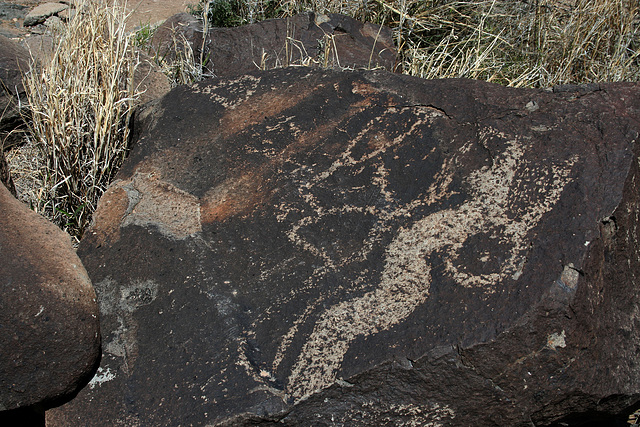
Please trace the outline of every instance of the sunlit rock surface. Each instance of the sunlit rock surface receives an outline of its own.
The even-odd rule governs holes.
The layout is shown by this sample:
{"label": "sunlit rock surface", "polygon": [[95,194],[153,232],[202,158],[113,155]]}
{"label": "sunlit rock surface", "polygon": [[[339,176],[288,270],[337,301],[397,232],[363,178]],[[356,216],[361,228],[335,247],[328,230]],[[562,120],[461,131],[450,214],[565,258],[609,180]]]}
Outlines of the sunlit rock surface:
{"label": "sunlit rock surface", "polygon": [[102,365],[90,385],[73,402],[48,413],[48,425],[247,425],[253,423],[296,425],[543,425],[570,419],[610,419],[634,408],[640,397],[639,349],[638,146],[640,95],[637,85],[566,86],[548,90],[513,89],[469,80],[428,81],[381,72],[345,73],[289,68],[177,88],[141,115],[134,150],[100,204],[93,226],[80,245],[80,255],[97,289],[104,337]]}

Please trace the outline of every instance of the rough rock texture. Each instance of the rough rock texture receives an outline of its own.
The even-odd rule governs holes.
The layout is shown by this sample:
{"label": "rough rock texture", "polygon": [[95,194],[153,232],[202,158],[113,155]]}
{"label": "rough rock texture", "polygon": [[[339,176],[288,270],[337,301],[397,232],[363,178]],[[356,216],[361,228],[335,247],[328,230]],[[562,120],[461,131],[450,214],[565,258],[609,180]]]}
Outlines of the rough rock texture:
{"label": "rough rock texture", "polygon": [[10,173],[9,168],[4,155],[4,151],[0,150],[0,183],[5,185],[5,186],[14,197],[16,196],[16,190]]}
{"label": "rough rock texture", "polygon": [[640,87],[630,84],[559,87],[553,91],[512,89],[468,80],[427,81],[383,72],[342,73],[289,68],[173,89],[137,127],[139,137],[118,178],[102,198],[93,225],[78,250],[97,289],[104,337],[102,365],[92,383],[67,405],[48,412],[48,425],[242,425],[278,422],[288,425],[367,425],[527,426],[622,415],[640,401],[640,311],[638,217]]}
{"label": "rough rock texture", "polygon": [[0,350],[0,411],[35,406],[46,407],[69,397],[90,379],[93,374],[100,355],[100,343],[98,309],[93,288],[85,270],[71,245],[69,236],[31,210],[11,195],[4,185],[0,186]]}
{"label": "rough rock texture", "polygon": [[21,42],[30,53],[34,60],[41,64],[45,64],[51,61],[55,52],[55,47],[53,37],[49,34],[44,34],[40,35],[32,35]]}
{"label": "rough rock texture", "polygon": [[48,18],[57,14],[69,8],[69,5],[62,3],[45,3],[37,6],[33,9],[25,16],[23,24],[25,27],[34,26],[45,22]]}
{"label": "rough rock texture", "polygon": [[144,104],[161,97],[170,91],[171,87],[167,77],[153,59],[144,54],[139,54],[139,63],[135,71],[133,85],[135,89],[141,93],[140,97],[137,101],[138,104]]}
{"label": "rough rock texture", "polygon": [[17,4],[4,1],[0,1],[0,35],[10,38],[20,36],[24,31],[22,23],[28,10],[27,6],[21,4]]}
{"label": "rough rock texture", "polygon": [[173,15],[184,12],[196,4],[191,0],[139,0],[135,3],[126,2],[125,6],[129,12],[126,21],[128,30],[135,30],[146,24],[157,26],[161,24]]}
{"label": "rough rock texture", "polygon": [[23,125],[23,121],[19,109],[18,97],[24,101],[26,97],[22,81],[22,73],[26,72],[29,68],[29,52],[13,41],[1,35],[0,36],[0,149],[13,145],[20,140],[16,132],[10,133]]}
{"label": "rough rock texture", "polygon": [[[235,28],[211,28],[204,44],[206,62],[205,67],[217,77],[230,77],[259,69],[269,69],[291,65],[312,65],[327,68],[383,68],[393,72],[395,66],[396,56],[391,29],[369,23],[363,23],[347,16],[336,14],[323,15],[311,13],[303,13],[287,19],[275,19]],[[191,45],[195,58],[199,59],[203,44],[201,23],[191,15],[184,13],[171,17],[157,30],[152,41],[153,47],[160,57],[170,58],[176,51],[181,52],[185,40]]]}

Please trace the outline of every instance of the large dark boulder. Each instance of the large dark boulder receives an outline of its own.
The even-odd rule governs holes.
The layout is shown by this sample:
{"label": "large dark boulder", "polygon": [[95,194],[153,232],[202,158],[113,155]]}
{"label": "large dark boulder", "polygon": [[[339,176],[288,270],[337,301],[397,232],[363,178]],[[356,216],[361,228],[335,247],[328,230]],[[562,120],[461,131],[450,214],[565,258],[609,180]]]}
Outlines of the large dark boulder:
{"label": "large dark boulder", "polygon": [[203,58],[206,71],[218,77],[230,77],[261,69],[268,69],[293,65],[318,66],[326,68],[346,68],[367,69],[380,68],[393,71],[396,64],[396,53],[390,28],[370,23],[363,23],[345,15],[304,13],[289,18],[273,19],[234,28],[210,28],[203,43],[203,31],[201,22],[193,16],[185,13],[172,16],[157,29],[152,41],[152,50],[157,57],[169,61],[184,56],[185,42],[192,48],[196,62]]}
{"label": "large dark boulder", "polygon": [[[4,185],[0,186],[0,420],[4,420],[7,415],[4,411],[46,407],[60,403],[71,397],[92,378],[100,355],[100,341],[98,311],[95,293],[86,271],[72,246],[68,235],[17,200]],[[22,423],[14,425],[30,425]]]}
{"label": "large dark boulder", "polygon": [[638,247],[640,88],[632,83],[525,90],[466,80],[427,81],[383,72],[342,73],[289,68],[176,88],[149,110],[131,155],[100,203],[93,226],[80,244],[79,253],[97,289],[104,339],[102,365],[90,388],[84,389],[75,400],[48,413],[48,425],[245,425],[279,423],[286,425],[479,425],[525,426],[602,419],[623,415],[640,401],[639,351],[640,251]]}

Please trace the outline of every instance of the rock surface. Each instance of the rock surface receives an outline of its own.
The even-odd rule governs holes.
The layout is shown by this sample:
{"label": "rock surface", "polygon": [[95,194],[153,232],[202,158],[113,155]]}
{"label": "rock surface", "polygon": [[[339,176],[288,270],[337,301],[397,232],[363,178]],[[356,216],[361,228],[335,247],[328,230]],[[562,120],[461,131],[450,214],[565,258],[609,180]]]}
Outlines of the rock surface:
{"label": "rock surface", "polygon": [[134,4],[127,3],[127,8],[129,12],[127,20],[127,28],[132,29],[141,27],[142,25],[149,24],[153,26],[159,25],[167,19],[174,15],[187,11],[189,7],[197,3],[190,0],[140,0]]}
{"label": "rock surface", "polygon": [[46,3],[38,5],[27,14],[24,19],[23,24],[25,27],[34,26],[45,22],[48,18],[53,16],[69,8],[69,5],[62,3],[55,3]]}
{"label": "rock surface", "polygon": [[20,113],[18,99],[25,101],[26,97],[22,81],[22,73],[26,72],[29,68],[29,53],[23,48],[12,40],[0,35],[0,149],[5,149],[20,140],[18,133],[10,133],[23,125],[23,120]]}
{"label": "rock surface", "polygon": [[[86,272],[72,247],[69,236],[31,210],[12,196],[4,185],[0,186],[0,348],[0,411],[37,406],[44,408],[68,398],[89,380],[93,374],[100,355],[100,343],[98,309],[93,288]],[[0,412],[0,420],[6,415]]]}
{"label": "rock surface", "polygon": [[173,89],[137,124],[138,140],[114,183],[101,199],[94,225],[80,244],[79,253],[97,289],[104,339],[102,363],[92,382],[71,403],[47,412],[47,425],[312,425],[485,425],[524,426],[590,420],[622,414],[639,403],[640,293],[636,280],[640,273],[638,148],[640,88],[633,84],[563,87],[552,90],[521,90],[467,80],[428,81],[382,72],[342,73],[291,67]]}
{"label": "rock surface", "polygon": [[4,155],[4,151],[0,150],[0,183],[4,185],[15,198],[16,194],[16,190],[10,173],[9,168]]}
{"label": "rock surface", "polygon": [[203,45],[205,51],[202,57],[206,59],[205,67],[217,77],[230,77],[259,69],[269,69],[291,65],[310,65],[328,68],[383,68],[392,72],[395,66],[396,54],[391,29],[369,23],[363,23],[346,16],[338,14],[325,15],[310,13],[304,13],[285,19],[274,19],[234,28],[211,28],[204,44],[202,38],[202,25],[194,16],[184,13],[169,18],[155,33],[152,44],[158,55],[169,59],[177,51],[182,52],[183,41],[190,43],[196,59],[200,58]]}
{"label": "rock surface", "polygon": [[140,93],[140,97],[137,99],[136,104],[140,105],[154,100],[160,98],[170,91],[171,87],[170,83],[167,77],[153,59],[144,54],[139,54],[138,57],[139,62],[134,74],[133,85],[136,91]]}
{"label": "rock surface", "polygon": [[41,35],[33,35],[25,39],[22,43],[36,62],[40,64],[45,64],[51,61],[55,52],[54,40],[52,34],[43,34]]}
{"label": "rock surface", "polygon": [[24,33],[22,23],[28,11],[28,7],[23,4],[18,4],[15,2],[0,1],[0,35],[10,38],[16,37]]}

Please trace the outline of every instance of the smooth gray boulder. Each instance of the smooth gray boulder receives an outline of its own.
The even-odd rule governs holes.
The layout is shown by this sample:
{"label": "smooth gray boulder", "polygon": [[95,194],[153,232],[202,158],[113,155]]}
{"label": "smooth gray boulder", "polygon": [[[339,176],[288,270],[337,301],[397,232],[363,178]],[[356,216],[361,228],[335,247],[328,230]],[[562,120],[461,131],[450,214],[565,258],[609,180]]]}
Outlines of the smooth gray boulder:
{"label": "smooth gray boulder", "polygon": [[47,19],[65,10],[69,9],[69,5],[62,3],[51,2],[47,3],[44,3],[37,6],[27,13],[24,19],[23,26],[28,27],[33,26],[44,23]]}

